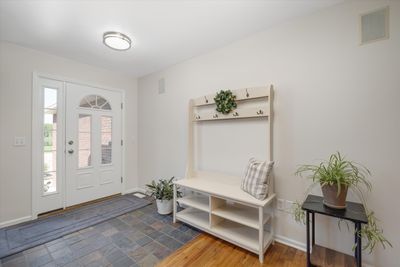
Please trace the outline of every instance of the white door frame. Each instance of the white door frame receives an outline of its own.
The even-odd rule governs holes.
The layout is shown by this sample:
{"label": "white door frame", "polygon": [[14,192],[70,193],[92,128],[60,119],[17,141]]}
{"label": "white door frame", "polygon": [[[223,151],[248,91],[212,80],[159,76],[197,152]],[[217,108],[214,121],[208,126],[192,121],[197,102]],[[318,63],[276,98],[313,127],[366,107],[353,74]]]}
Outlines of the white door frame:
{"label": "white door frame", "polygon": [[[38,189],[39,188],[38,182],[42,176],[41,158],[43,157],[42,152],[42,126],[41,124],[43,119],[41,115],[43,107],[39,106],[39,101],[38,101],[40,94],[39,79],[42,78],[60,81],[63,82],[63,104],[65,107],[66,83],[73,83],[121,93],[122,98],[121,127],[121,134],[123,142],[121,150],[121,172],[123,179],[120,190],[122,194],[125,192],[126,186],[125,163],[125,91],[121,89],[107,87],[95,84],[53,74],[43,73],[34,71],[32,75],[32,138],[31,142],[32,146],[31,175],[32,178],[31,183],[32,196],[31,217],[32,220],[37,218],[38,214],[38,205],[37,201],[41,193]],[[60,171],[62,172],[62,179],[63,189],[62,198],[63,208],[66,208],[65,187],[65,176],[66,172],[65,165],[65,140],[62,139],[62,145],[60,149],[63,155],[63,167]],[[65,139],[65,128],[63,134],[64,138]],[[65,114],[62,115],[65,119]]]}

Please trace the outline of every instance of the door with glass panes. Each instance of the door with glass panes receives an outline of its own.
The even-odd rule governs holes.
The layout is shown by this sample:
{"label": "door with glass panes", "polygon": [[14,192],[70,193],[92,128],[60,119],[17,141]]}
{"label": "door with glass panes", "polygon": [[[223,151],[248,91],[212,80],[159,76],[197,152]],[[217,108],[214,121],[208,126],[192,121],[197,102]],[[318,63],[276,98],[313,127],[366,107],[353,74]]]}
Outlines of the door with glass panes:
{"label": "door with glass panes", "polygon": [[38,188],[36,200],[36,213],[38,214],[116,194],[122,191],[122,180],[121,176],[122,164],[121,146],[122,134],[122,112],[121,108],[122,96],[120,92],[107,90],[61,81],[43,78],[38,78],[38,90],[37,101],[40,107],[39,111],[41,135],[41,141],[39,145],[42,149],[40,183],[34,183]]}
{"label": "door with glass panes", "polygon": [[119,193],[121,192],[121,141],[122,137],[121,132],[121,95],[119,92],[100,89],[92,87],[71,83],[66,83],[66,134],[65,138],[66,142],[66,206],[70,206]]}

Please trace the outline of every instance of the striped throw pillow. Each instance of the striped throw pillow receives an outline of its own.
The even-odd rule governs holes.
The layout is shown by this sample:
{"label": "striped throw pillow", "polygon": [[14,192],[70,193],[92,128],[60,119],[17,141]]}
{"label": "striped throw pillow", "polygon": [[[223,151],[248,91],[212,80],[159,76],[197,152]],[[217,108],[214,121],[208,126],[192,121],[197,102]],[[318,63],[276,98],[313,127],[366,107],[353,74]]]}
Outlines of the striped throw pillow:
{"label": "striped throw pillow", "polygon": [[251,158],[246,169],[244,178],[242,179],[241,188],[244,191],[248,193],[259,200],[263,200],[267,197],[270,173],[271,173],[274,162],[272,161],[268,163],[264,161],[258,161],[254,158]]}

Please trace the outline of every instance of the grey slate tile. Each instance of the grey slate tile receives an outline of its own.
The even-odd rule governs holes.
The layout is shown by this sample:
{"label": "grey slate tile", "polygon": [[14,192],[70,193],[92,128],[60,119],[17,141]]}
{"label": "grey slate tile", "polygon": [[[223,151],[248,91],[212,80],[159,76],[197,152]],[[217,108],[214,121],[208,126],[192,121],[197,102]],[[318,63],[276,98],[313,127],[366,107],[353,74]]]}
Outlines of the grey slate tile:
{"label": "grey slate tile", "polygon": [[53,261],[53,260],[49,254],[44,254],[44,255],[33,257],[26,258],[26,262],[28,263],[28,266],[33,267],[37,267],[42,266],[48,263]]}
{"label": "grey slate tile", "polygon": [[19,258],[24,258],[24,254],[25,253],[21,252],[19,253],[18,253],[5,257],[0,260],[2,260],[2,264],[4,264],[8,262],[9,261]]}
{"label": "grey slate tile", "polygon": [[144,246],[149,243],[153,241],[152,240],[150,237],[147,236],[145,236],[141,238],[136,241],[137,244],[143,247]]}
{"label": "grey slate tile", "polygon": [[174,239],[173,238],[166,235],[160,235],[156,240],[163,245],[171,249],[176,250],[182,246],[184,244]]}
{"label": "grey slate tile", "polygon": [[[10,259],[6,261],[5,262],[3,257],[2,261],[2,266],[5,267],[25,267],[29,265],[27,263],[24,256],[20,256],[18,257],[17,257]],[[11,257],[10,255],[9,257]]]}
{"label": "grey slate tile", "polygon": [[0,261],[0,267],[17,266],[29,266],[26,258],[30,257],[29,262],[34,266],[38,266],[44,264],[49,267],[54,266],[65,266],[69,267],[90,266],[153,266],[159,261],[166,257],[185,243],[198,235],[199,231],[194,228],[178,223],[172,224],[172,216],[159,215],[156,211],[156,207],[154,204],[138,210],[137,210],[69,235],[63,237],[26,251],[6,258]]}
{"label": "grey slate tile", "polygon": [[112,264],[113,267],[125,267],[136,266],[136,264],[132,259],[127,256],[121,258],[120,259],[113,263]]}
{"label": "grey slate tile", "polygon": [[142,267],[153,267],[157,264],[159,260],[154,255],[150,254],[146,256],[143,260],[139,262],[139,266]]}
{"label": "grey slate tile", "polygon": [[121,250],[117,249],[114,250],[114,251],[104,257],[111,263],[117,262],[120,259],[124,257],[127,257],[126,254],[124,254]]}
{"label": "grey slate tile", "polygon": [[139,262],[145,258],[149,253],[142,247],[138,247],[138,248],[132,251],[128,252],[128,256],[133,259],[137,262]]}

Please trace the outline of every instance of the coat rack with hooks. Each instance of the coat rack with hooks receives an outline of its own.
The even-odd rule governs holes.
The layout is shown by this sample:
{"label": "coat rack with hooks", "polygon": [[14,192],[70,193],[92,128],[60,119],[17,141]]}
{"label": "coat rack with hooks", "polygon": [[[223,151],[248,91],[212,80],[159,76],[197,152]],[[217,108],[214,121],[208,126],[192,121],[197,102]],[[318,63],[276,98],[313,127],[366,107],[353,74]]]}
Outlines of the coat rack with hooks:
{"label": "coat rack with hooks", "polygon": [[[264,117],[268,117],[270,113],[269,104],[268,102],[264,103],[257,107],[248,107],[238,108],[228,114],[224,114],[214,111],[202,112],[200,109],[203,107],[209,106],[215,104],[214,98],[216,94],[211,94],[205,96],[194,99],[191,102],[191,107],[193,110],[194,115],[192,118],[193,121],[205,121],[216,120],[237,119],[241,118]],[[269,99],[272,89],[267,87],[253,87],[249,88],[239,89],[232,91],[236,98],[239,107],[243,101],[249,101],[264,98]]]}

